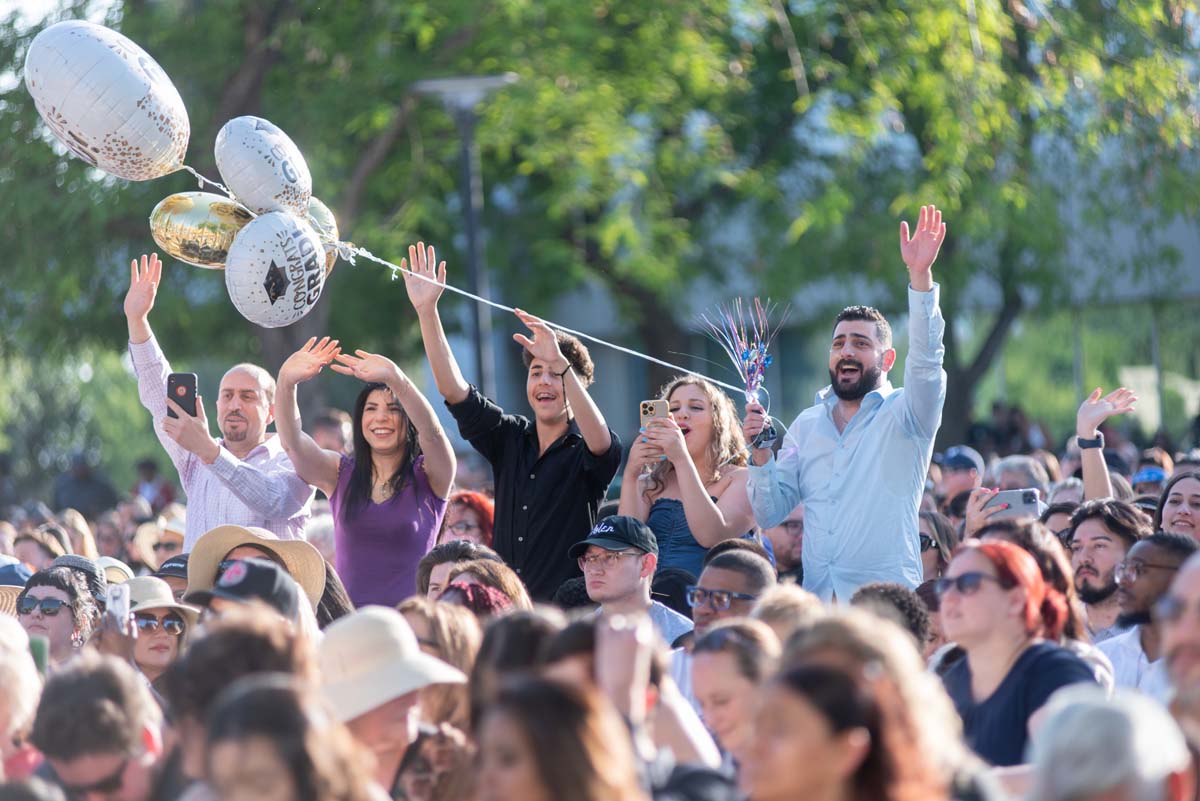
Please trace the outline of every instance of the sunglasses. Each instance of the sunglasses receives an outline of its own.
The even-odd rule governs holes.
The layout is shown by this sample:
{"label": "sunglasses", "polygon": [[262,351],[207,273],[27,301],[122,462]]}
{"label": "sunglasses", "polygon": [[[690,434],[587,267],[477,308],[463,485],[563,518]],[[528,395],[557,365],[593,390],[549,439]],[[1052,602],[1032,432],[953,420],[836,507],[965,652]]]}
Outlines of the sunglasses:
{"label": "sunglasses", "polygon": [[174,552],[179,551],[181,547],[181,543],[174,541],[161,541],[155,543],[152,547],[155,552]]}
{"label": "sunglasses", "polygon": [[164,633],[176,637],[181,636],[185,629],[185,623],[181,617],[173,613],[160,617],[147,613],[135,613],[135,621],[140,633],[151,634],[158,631],[161,626]]}
{"label": "sunglasses", "polygon": [[101,794],[110,795],[115,793],[121,789],[124,783],[124,775],[130,761],[131,757],[127,756],[113,773],[108,776],[88,785],[76,786],[60,783],[70,798],[83,798],[90,794]]}
{"label": "sunglasses", "polygon": [[64,607],[68,606],[67,602],[53,598],[45,598],[39,599],[28,595],[19,600],[17,607],[18,616],[29,616],[40,607],[41,614],[46,617],[55,617]]}
{"label": "sunglasses", "polygon": [[924,553],[937,547],[937,541],[928,535],[924,534],[919,535],[920,552]]}
{"label": "sunglasses", "polygon": [[952,589],[956,590],[959,594],[965,596],[972,595],[979,591],[984,581],[992,581],[1003,587],[1002,583],[998,578],[982,572],[974,571],[961,574],[955,577],[945,577],[937,579],[934,586],[936,594],[939,598],[945,595]]}
{"label": "sunglasses", "polygon": [[702,607],[707,604],[716,611],[724,611],[729,609],[733,600],[756,601],[758,596],[723,590],[709,590],[690,584],[686,589],[686,600],[690,608]]}

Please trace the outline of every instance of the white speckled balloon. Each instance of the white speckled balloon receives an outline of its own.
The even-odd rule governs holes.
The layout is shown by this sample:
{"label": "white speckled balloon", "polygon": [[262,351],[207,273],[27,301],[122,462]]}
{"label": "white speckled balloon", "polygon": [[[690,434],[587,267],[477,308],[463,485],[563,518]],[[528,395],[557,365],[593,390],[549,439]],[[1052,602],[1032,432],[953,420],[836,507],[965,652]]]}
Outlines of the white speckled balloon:
{"label": "white speckled balloon", "polygon": [[60,22],[41,31],[32,42],[26,56],[24,71],[26,85],[44,122],[61,142],[80,158],[105,172],[129,180],[149,180],[172,172],[182,167],[190,135],[190,124],[183,101],[169,78],[154,60],[136,44],[116,31],[82,20]]}
{"label": "white speckled balloon", "polygon": [[226,122],[218,134],[215,145],[216,164],[225,183],[241,203],[256,212],[287,211],[300,216],[307,216],[309,199],[312,192],[312,179],[304,158],[294,143],[281,129],[264,119],[252,116],[242,116]]}
{"label": "white speckled balloon", "polygon": [[241,314],[252,322],[265,328],[283,327],[298,321],[311,310],[319,298],[325,282],[325,255],[320,238],[307,222],[283,212],[268,212],[249,222],[236,236],[226,256],[225,280],[230,299]]}

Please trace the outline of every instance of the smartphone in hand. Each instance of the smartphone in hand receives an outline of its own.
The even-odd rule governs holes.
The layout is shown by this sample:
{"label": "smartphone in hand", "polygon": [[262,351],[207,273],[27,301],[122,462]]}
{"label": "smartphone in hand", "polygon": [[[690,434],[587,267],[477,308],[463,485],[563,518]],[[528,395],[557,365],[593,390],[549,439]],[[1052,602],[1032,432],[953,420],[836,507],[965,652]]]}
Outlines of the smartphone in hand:
{"label": "smartphone in hand", "polygon": [[665,419],[669,417],[669,406],[667,401],[662,399],[656,399],[654,400],[643,400],[640,405],[640,424],[643,429],[654,419]]}
{"label": "smartphone in hand", "polygon": [[[168,375],[167,390],[168,397],[180,406],[191,416],[196,416],[197,382],[197,376],[193,373],[172,373]],[[168,406],[168,416],[173,417],[179,416]]]}
{"label": "smartphone in hand", "polygon": [[108,584],[106,598],[106,622],[123,636],[131,636],[131,608],[130,589],[126,583]]}
{"label": "smartphone in hand", "polygon": [[983,508],[987,509],[1000,506],[1008,507],[993,515],[988,519],[1017,518],[1038,518],[1045,508],[1040,499],[1040,491],[1034,488],[1004,490],[997,493],[984,504]]}

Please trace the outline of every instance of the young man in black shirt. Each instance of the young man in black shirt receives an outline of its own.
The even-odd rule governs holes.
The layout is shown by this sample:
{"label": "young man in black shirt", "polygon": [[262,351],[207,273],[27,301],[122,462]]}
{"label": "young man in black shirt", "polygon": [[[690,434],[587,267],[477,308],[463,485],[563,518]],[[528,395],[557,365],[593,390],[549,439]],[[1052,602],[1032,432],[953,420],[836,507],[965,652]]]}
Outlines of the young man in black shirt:
{"label": "young man in black shirt", "polygon": [[550,601],[561,583],[579,572],[567,553],[571,545],[585,538],[595,522],[597,509],[621,461],[621,444],[586,390],[592,380],[593,366],[585,347],[575,338],[551,330],[543,321],[517,309],[516,316],[531,332],[532,338],[514,333],[514,340],[524,347],[528,374],[526,390],[533,419],[507,413],[465,381],[449,347],[436,306],[445,284],[445,263],[437,264],[433,246],[409,247],[409,268],[415,275],[404,273],[408,295],[418,315],[425,349],[438,388],[459,427],[460,433],[493,467],[496,495],[493,547],[523,579],[533,600]]}

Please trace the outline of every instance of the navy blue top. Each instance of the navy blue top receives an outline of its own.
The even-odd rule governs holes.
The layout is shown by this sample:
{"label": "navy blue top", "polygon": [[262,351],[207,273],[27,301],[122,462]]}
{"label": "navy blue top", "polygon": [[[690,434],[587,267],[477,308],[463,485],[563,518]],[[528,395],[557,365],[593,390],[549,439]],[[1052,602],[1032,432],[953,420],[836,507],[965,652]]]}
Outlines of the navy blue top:
{"label": "navy blue top", "polygon": [[[659,498],[652,503],[646,522],[647,526],[654,532],[659,549],[657,571],[669,568],[682,568],[698,579],[703,567],[703,561],[708,549],[697,542],[691,532],[681,500]],[[768,538],[764,537],[759,541],[767,551],[769,558],[774,566],[773,549]],[[753,538],[755,532],[751,531],[741,538]]]}
{"label": "navy blue top", "polygon": [[1092,669],[1081,659],[1070,651],[1050,642],[1040,642],[1029,647],[1021,654],[995,691],[986,699],[977,704],[972,698],[969,656],[962,659],[947,671],[942,678],[946,689],[963,721],[964,735],[967,744],[983,759],[996,767],[1023,764],[1028,736],[1028,720],[1057,689],[1070,684],[1096,681]]}

